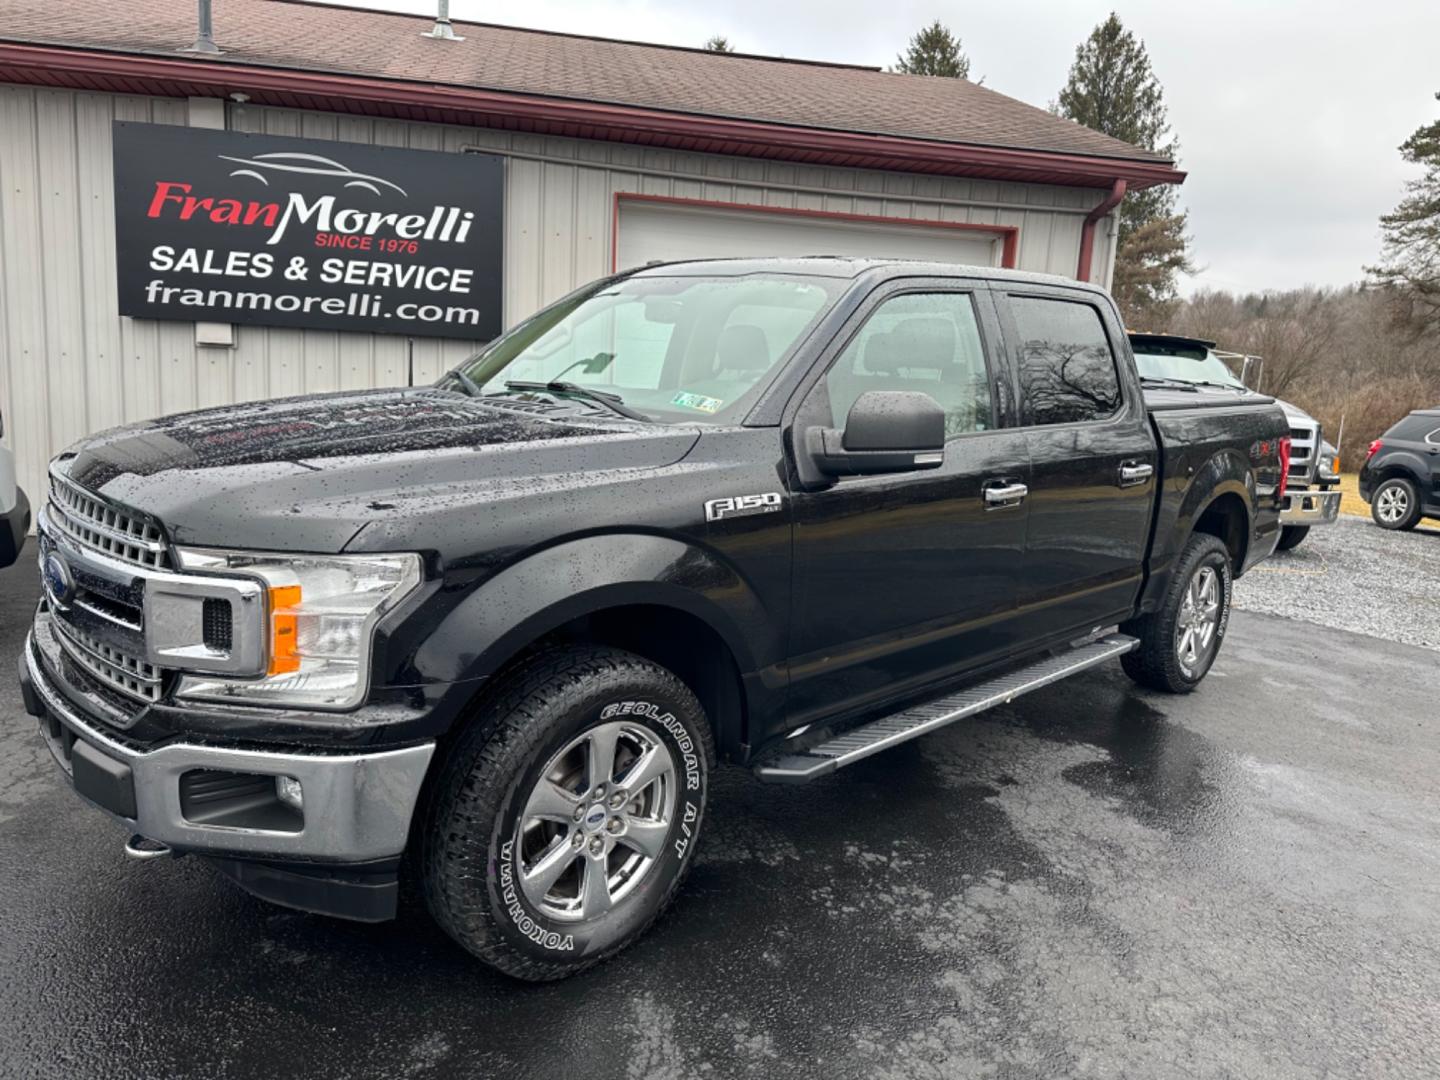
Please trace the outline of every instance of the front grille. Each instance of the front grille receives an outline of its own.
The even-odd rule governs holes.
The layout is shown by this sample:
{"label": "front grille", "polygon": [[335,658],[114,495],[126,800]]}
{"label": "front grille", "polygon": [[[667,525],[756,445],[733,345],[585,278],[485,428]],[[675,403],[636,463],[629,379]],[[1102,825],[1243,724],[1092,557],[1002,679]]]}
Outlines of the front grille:
{"label": "front grille", "polygon": [[99,682],[121,693],[144,702],[157,702],[162,694],[162,674],[160,669],[141,658],[129,654],[65,623],[57,617],[52,622],[57,640],[73,662]]}
{"label": "front grille", "polygon": [[169,551],[159,526],[141,516],[101,501],[68,481],[52,473],[49,503],[52,525],[76,543],[108,557],[152,569],[171,569]]}
{"label": "front grille", "polygon": [[1287,486],[1303,488],[1308,487],[1314,478],[1320,441],[1318,427],[1292,426],[1290,432],[1292,442],[1290,474]]}

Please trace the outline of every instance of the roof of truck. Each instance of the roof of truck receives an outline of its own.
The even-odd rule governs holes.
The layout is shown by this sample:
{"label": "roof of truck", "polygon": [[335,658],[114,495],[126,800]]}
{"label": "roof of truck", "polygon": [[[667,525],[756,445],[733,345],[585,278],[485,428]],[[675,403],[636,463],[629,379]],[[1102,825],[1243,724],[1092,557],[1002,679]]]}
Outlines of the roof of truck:
{"label": "roof of truck", "polygon": [[1172,334],[1137,331],[1126,331],[1133,346],[1139,343],[1149,342],[1209,349],[1213,349],[1216,345],[1215,341]]}
{"label": "roof of truck", "polygon": [[770,257],[685,260],[652,263],[629,272],[639,274],[663,271],[672,274],[679,270],[688,273],[727,276],[764,272],[802,274],[818,277],[854,278],[871,271],[893,271],[896,276],[972,277],[991,280],[1073,288],[1104,294],[1104,290],[1098,286],[1063,276],[1004,268],[920,260],[865,258],[825,255],[796,257]]}

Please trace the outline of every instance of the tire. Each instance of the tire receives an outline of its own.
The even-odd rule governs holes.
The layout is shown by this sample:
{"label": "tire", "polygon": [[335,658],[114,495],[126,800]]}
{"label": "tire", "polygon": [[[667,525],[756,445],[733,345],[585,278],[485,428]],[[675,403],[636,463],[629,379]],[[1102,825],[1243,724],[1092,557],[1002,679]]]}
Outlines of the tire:
{"label": "tire", "polygon": [[[419,837],[421,882],[427,906],[440,926],[479,960],[520,980],[545,981],[572,975],[612,955],[637,939],[670,904],[692,861],[704,813],[714,750],[711,728],[695,696],[675,675],[654,663],[616,648],[577,646],[540,651],[500,678],[441,762]],[[606,745],[614,761],[601,796],[592,770],[603,766]],[[552,878],[526,886],[526,872],[558,868]],[[617,792],[613,781],[635,776],[639,765],[641,786]]]}
{"label": "tire", "polygon": [[1422,509],[1416,484],[1404,477],[1392,477],[1379,484],[1372,493],[1371,504],[1372,518],[1381,528],[1392,531],[1411,530],[1417,526],[1422,516]]}
{"label": "tire", "polygon": [[1305,539],[1310,530],[1311,526],[1287,526],[1282,528],[1281,536],[1276,548],[1277,551],[1286,551],[1294,549]]}
{"label": "tire", "polygon": [[[1190,538],[1175,565],[1174,571],[1159,610],[1121,625],[1121,631],[1139,638],[1139,646],[1122,657],[1122,667],[1134,681],[1149,688],[1172,693],[1190,693],[1204,679],[1221,647],[1228,626],[1233,582],[1229,551],[1217,537],[1197,532]],[[1213,611],[1207,623],[1210,632],[1200,641],[1201,623],[1191,624],[1187,597],[1193,602],[1192,587],[1199,588],[1203,596],[1213,596]],[[1194,628],[1197,634],[1189,639],[1190,650],[1184,649],[1186,628]]]}

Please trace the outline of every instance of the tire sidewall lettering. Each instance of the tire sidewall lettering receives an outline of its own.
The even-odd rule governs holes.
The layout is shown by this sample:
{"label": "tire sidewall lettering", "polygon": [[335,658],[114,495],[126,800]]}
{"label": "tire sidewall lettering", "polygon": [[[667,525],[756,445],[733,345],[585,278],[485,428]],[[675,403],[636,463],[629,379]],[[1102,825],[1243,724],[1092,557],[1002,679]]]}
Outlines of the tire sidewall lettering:
{"label": "tire sidewall lettering", "polygon": [[1221,579],[1222,589],[1221,609],[1216,636],[1216,643],[1214,652],[1218,654],[1219,647],[1226,634],[1231,610],[1232,572],[1228,558],[1220,558],[1218,570]]}
{"label": "tire sidewall lettering", "polygon": [[563,934],[547,927],[530,915],[521,901],[518,885],[519,866],[515,856],[513,840],[508,840],[501,845],[499,877],[500,899],[516,930],[539,947],[556,951],[575,952],[576,942],[574,935],[569,933]]}

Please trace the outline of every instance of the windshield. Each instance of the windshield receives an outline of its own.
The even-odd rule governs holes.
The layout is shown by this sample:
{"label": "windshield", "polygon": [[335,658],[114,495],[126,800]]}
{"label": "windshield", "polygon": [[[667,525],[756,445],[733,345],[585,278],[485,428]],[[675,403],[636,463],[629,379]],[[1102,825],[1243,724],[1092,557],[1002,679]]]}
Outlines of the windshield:
{"label": "windshield", "polygon": [[588,407],[663,421],[734,422],[750,406],[765,378],[809,330],[847,282],[799,275],[760,273],[726,277],[647,274],[610,280],[574,293],[502,336],[441,382],[472,393],[586,402]]}
{"label": "windshield", "polygon": [[1136,348],[1135,357],[1138,371],[1142,378],[1166,379],[1194,383],[1212,383],[1244,390],[1244,386],[1213,351],[1197,346],[1147,343],[1142,351]]}

